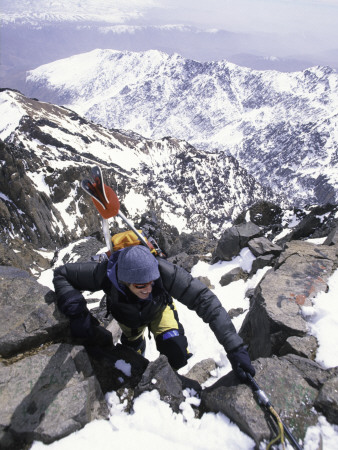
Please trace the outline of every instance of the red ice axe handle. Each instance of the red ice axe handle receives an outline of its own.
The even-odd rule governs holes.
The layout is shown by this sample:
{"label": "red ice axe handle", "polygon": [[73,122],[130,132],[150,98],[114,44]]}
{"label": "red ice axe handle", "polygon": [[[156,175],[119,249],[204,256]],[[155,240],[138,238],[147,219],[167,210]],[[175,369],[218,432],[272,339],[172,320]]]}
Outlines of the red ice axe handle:
{"label": "red ice axe handle", "polygon": [[108,186],[105,185],[105,192],[108,202],[102,201],[102,203],[97,200],[93,197],[92,198],[94,205],[99,213],[103,219],[108,219],[117,215],[118,215],[120,204],[117,196],[113,189]]}
{"label": "red ice axe handle", "polygon": [[120,203],[117,196],[115,192],[111,187],[104,185],[106,195],[108,202],[104,202],[104,206],[92,196],[92,200],[97,210],[101,216],[103,220],[102,221],[103,230],[107,246],[112,251],[112,245],[109,230],[109,226],[107,222],[108,219],[114,217],[119,216],[126,224],[136,235],[143,245],[149,248],[148,244],[144,237],[139,232],[135,227],[131,221],[120,211]]}

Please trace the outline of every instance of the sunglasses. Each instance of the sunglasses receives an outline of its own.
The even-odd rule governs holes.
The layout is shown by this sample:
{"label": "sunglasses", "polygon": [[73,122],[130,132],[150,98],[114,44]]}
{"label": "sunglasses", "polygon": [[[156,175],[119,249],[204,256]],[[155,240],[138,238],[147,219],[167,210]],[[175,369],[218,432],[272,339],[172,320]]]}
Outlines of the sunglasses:
{"label": "sunglasses", "polygon": [[154,285],[154,281],[149,281],[151,282],[140,284],[133,284],[132,282],[132,286],[137,289],[142,289],[146,288],[146,287],[151,285],[152,286]]}

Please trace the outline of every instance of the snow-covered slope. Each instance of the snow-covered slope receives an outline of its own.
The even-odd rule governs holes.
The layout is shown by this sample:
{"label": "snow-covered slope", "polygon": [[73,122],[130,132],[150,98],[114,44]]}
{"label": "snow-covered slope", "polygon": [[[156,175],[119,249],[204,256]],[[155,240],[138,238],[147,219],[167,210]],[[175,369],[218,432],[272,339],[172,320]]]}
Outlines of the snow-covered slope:
{"label": "snow-covered slope", "polygon": [[337,201],[338,168],[338,74],[330,68],[316,67],[298,73],[262,72],[248,69],[223,61],[204,63],[186,59],[176,54],[170,55],[157,51],[149,51],[140,53],[109,50],[96,50],[42,66],[30,72],[27,78],[29,95],[70,107],[86,117],[109,128],[129,129],[155,140],[168,135],[191,142],[196,148],[210,152],[225,152],[236,157],[243,166],[263,183],[284,192],[298,204],[333,202]]}
{"label": "snow-covered slope", "polygon": [[[263,198],[276,200],[269,190],[265,189],[239,165],[235,159],[220,152],[207,154],[196,149],[186,142],[173,138],[162,138],[154,141],[133,133],[111,130],[85,120],[69,109],[27,98],[18,92],[5,90],[0,93],[0,138],[8,144],[2,157],[4,178],[3,191],[0,195],[12,218],[16,230],[3,230],[9,235],[22,234],[22,228],[27,227],[27,239],[33,240],[36,235],[48,235],[52,240],[73,239],[94,231],[97,226],[90,217],[96,214],[80,187],[80,179],[88,176],[90,167],[99,163],[108,182],[116,191],[128,216],[137,221],[143,213],[151,211],[167,223],[176,226],[178,230],[212,232],[218,235],[227,225],[227,221],[235,216],[246,206]],[[35,197],[39,199],[29,207],[29,203]],[[46,216],[40,224],[43,213]],[[33,233],[34,228],[41,231]]]}

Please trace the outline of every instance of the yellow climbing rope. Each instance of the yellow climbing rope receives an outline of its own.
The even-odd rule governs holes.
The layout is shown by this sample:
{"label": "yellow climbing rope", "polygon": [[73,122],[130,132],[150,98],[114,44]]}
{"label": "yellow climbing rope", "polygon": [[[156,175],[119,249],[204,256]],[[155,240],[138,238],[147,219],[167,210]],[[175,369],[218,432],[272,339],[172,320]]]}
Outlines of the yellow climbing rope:
{"label": "yellow climbing rope", "polygon": [[279,433],[276,438],[273,439],[268,445],[266,449],[269,450],[272,446],[273,445],[279,441],[280,441],[283,450],[285,450],[285,447],[284,442],[285,442],[284,437],[284,429],[283,424],[278,414],[275,409],[271,406],[269,406],[269,410],[273,415],[276,419],[278,425],[279,431]]}

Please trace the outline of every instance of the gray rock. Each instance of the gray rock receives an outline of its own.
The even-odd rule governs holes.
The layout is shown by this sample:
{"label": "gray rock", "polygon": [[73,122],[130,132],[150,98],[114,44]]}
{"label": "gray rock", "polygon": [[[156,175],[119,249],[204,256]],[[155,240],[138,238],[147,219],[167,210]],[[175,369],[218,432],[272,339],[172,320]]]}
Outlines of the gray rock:
{"label": "gray rock", "polygon": [[311,305],[311,299],[316,296],[318,292],[327,290],[327,281],[332,272],[336,259],[336,251],[334,247],[318,246],[302,241],[294,241],[287,244],[287,248],[281,255],[275,270],[268,271],[256,289],[254,295],[251,299],[251,308],[243,323],[240,334],[249,347],[251,357],[255,359],[261,356],[267,357],[273,354],[278,355],[287,338],[291,336],[305,336],[307,332],[307,324],[301,314],[300,306]]}
{"label": "gray rock", "polygon": [[100,387],[96,379],[93,375],[93,371],[86,353],[82,347],[75,347],[65,344],[57,344],[49,347],[37,354],[20,360],[10,365],[0,367],[0,397],[2,406],[0,412],[0,448],[21,448],[35,440],[42,441],[47,444],[66,436],[83,427],[92,420],[108,418],[108,410]]}
{"label": "gray rock", "polygon": [[282,210],[280,206],[270,202],[266,201],[260,201],[255,203],[247,209],[242,212],[234,222],[235,224],[244,222],[247,215],[249,212],[250,221],[259,226],[271,226],[276,225],[281,223],[282,217]]}
{"label": "gray rock", "polygon": [[307,358],[314,360],[316,356],[317,346],[318,346],[316,338],[313,336],[309,335],[303,337],[291,336],[287,339],[285,343],[280,350],[280,355],[285,355],[291,353]]}
{"label": "gray rock", "polygon": [[240,250],[246,246],[250,240],[261,235],[262,231],[260,227],[250,222],[238,225],[228,228],[222,235],[213,254],[213,259],[214,261],[218,259],[223,260],[229,261],[235,256],[239,254]]}
{"label": "gray rock", "polygon": [[334,228],[327,237],[323,244],[326,245],[337,245],[338,243],[338,228]]}
{"label": "gray rock", "polygon": [[45,270],[51,267],[52,252],[44,251],[31,243],[18,238],[9,239],[8,243],[0,243],[0,265],[9,266],[13,266],[23,270],[29,271],[30,269],[35,276]]}
{"label": "gray rock", "polygon": [[62,260],[63,264],[74,262],[86,262],[91,260],[91,257],[95,255],[100,252],[104,252],[106,249],[106,245],[95,237],[88,237],[84,242],[82,241],[71,247],[70,253],[65,253]]}
{"label": "gray rock", "polygon": [[259,256],[253,261],[252,266],[250,273],[250,275],[254,275],[258,270],[263,268],[267,266],[273,266],[276,257],[272,254],[266,254],[268,255]]}
{"label": "gray rock", "polygon": [[240,250],[239,236],[237,227],[234,226],[226,230],[221,237],[219,241],[215,251],[213,255],[213,261],[218,259],[222,260],[229,261],[235,256],[239,254]]}
{"label": "gray rock", "polygon": [[68,320],[57,310],[55,302],[55,294],[48,288],[40,284],[26,272],[15,268],[2,266],[0,272],[0,309],[1,317],[6,317],[6,320],[1,320],[0,337],[0,353],[3,357],[7,357],[16,353],[22,352],[50,341],[59,339],[68,334]]}
{"label": "gray rock", "polygon": [[338,424],[338,376],[330,379],[324,384],[319,393],[315,403],[316,408],[323,412],[330,423]]}
{"label": "gray rock", "polygon": [[[281,238],[278,242],[281,246],[286,242],[293,240],[302,240],[308,238],[320,238],[328,236],[338,224],[336,216],[337,210],[337,205],[329,204],[321,204],[323,205],[310,206],[305,210],[298,210],[297,213],[298,218],[301,219],[297,226],[292,229],[291,233]],[[323,183],[320,188],[324,188]],[[325,245],[330,245],[326,243]]]}
{"label": "gray rock", "polygon": [[189,272],[190,272],[192,268],[199,260],[199,256],[197,255],[190,255],[184,252],[181,252],[176,255],[169,258],[168,257],[168,261],[172,262],[172,263],[182,267]]}
{"label": "gray rock", "polygon": [[[264,391],[284,422],[290,429],[297,440],[303,439],[308,427],[316,424],[318,416],[313,407],[317,394],[317,390],[310,386],[303,378],[300,372],[288,361],[275,357],[273,358],[261,358],[254,362],[256,373],[255,379],[259,386]],[[202,406],[210,411],[223,413],[238,425],[240,429],[253,438],[257,445],[263,440],[271,441],[272,435],[263,410],[257,404],[251,389],[246,385],[237,383],[232,371],[213,385],[202,392]]]}
{"label": "gray rock", "polygon": [[236,226],[239,236],[239,244],[241,249],[247,246],[249,241],[254,238],[262,235],[263,231],[260,227],[251,222],[247,222],[247,223]]}
{"label": "gray rock", "polygon": [[184,232],[179,235],[179,238],[182,244],[182,250],[190,255],[205,255],[211,253],[215,250],[216,242],[211,233],[206,231],[204,232],[200,232],[184,233]]}
{"label": "gray rock", "polygon": [[260,237],[252,239],[248,242],[248,246],[251,251],[256,257],[261,256],[267,255],[269,254],[278,255],[283,251],[282,247],[279,246],[273,243],[268,239],[264,237]]}
{"label": "gray rock", "polygon": [[161,400],[169,404],[175,413],[179,411],[179,406],[185,399],[182,392],[182,383],[178,376],[168,363],[168,359],[162,354],[158,359],[150,363],[144,373],[141,380],[135,389],[135,398],[147,391],[151,391],[155,389],[159,392]]}
{"label": "gray rock", "polygon": [[122,335],[122,331],[118,323],[115,319],[114,319],[110,321],[106,328],[107,328],[107,330],[111,332],[113,337],[113,343],[116,344],[117,344]]}
{"label": "gray rock", "polygon": [[240,315],[244,313],[244,309],[239,307],[240,308],[233,308],[228,311],[228,313],[231,319],[235,318],[233,317],[238,317]]}
{"label": "gray rock", "polygon": [[331,369],[327,370],[323,369],[318,363],[307,358],[292,354],[288,354],[280,359],[285,359],[295,366],[300,373],[301,373],[303,377],[310,385],[318,390],[326,383],[326,381],[338,375],[338,368],[336,371]]}
{"label": "gray rock", "polygon": [[211,282],[208,277],[200,276],[198,276],[197,279],[207,286],[210,289],[214,289],[215,287],[215,286],[211,284]]}
{"label": "gray rock", "polygon": [[242,279],[243,280],[247,280],[249,275],[249,274],[239,267],[236,267],[222,276],[220,280],[220,285],[223,286],[229,285],[231,283]]}
{"label": "gray rock", "polygon": [[207,359],[202,361],[201,361],[193,366],[188,372],[185,376],[191,379],[196,381],[200,384],[202,384],[207,381],[210,377],[210,375],[211,371],[216,369],[216,364],[214,360],[210,358]]}

